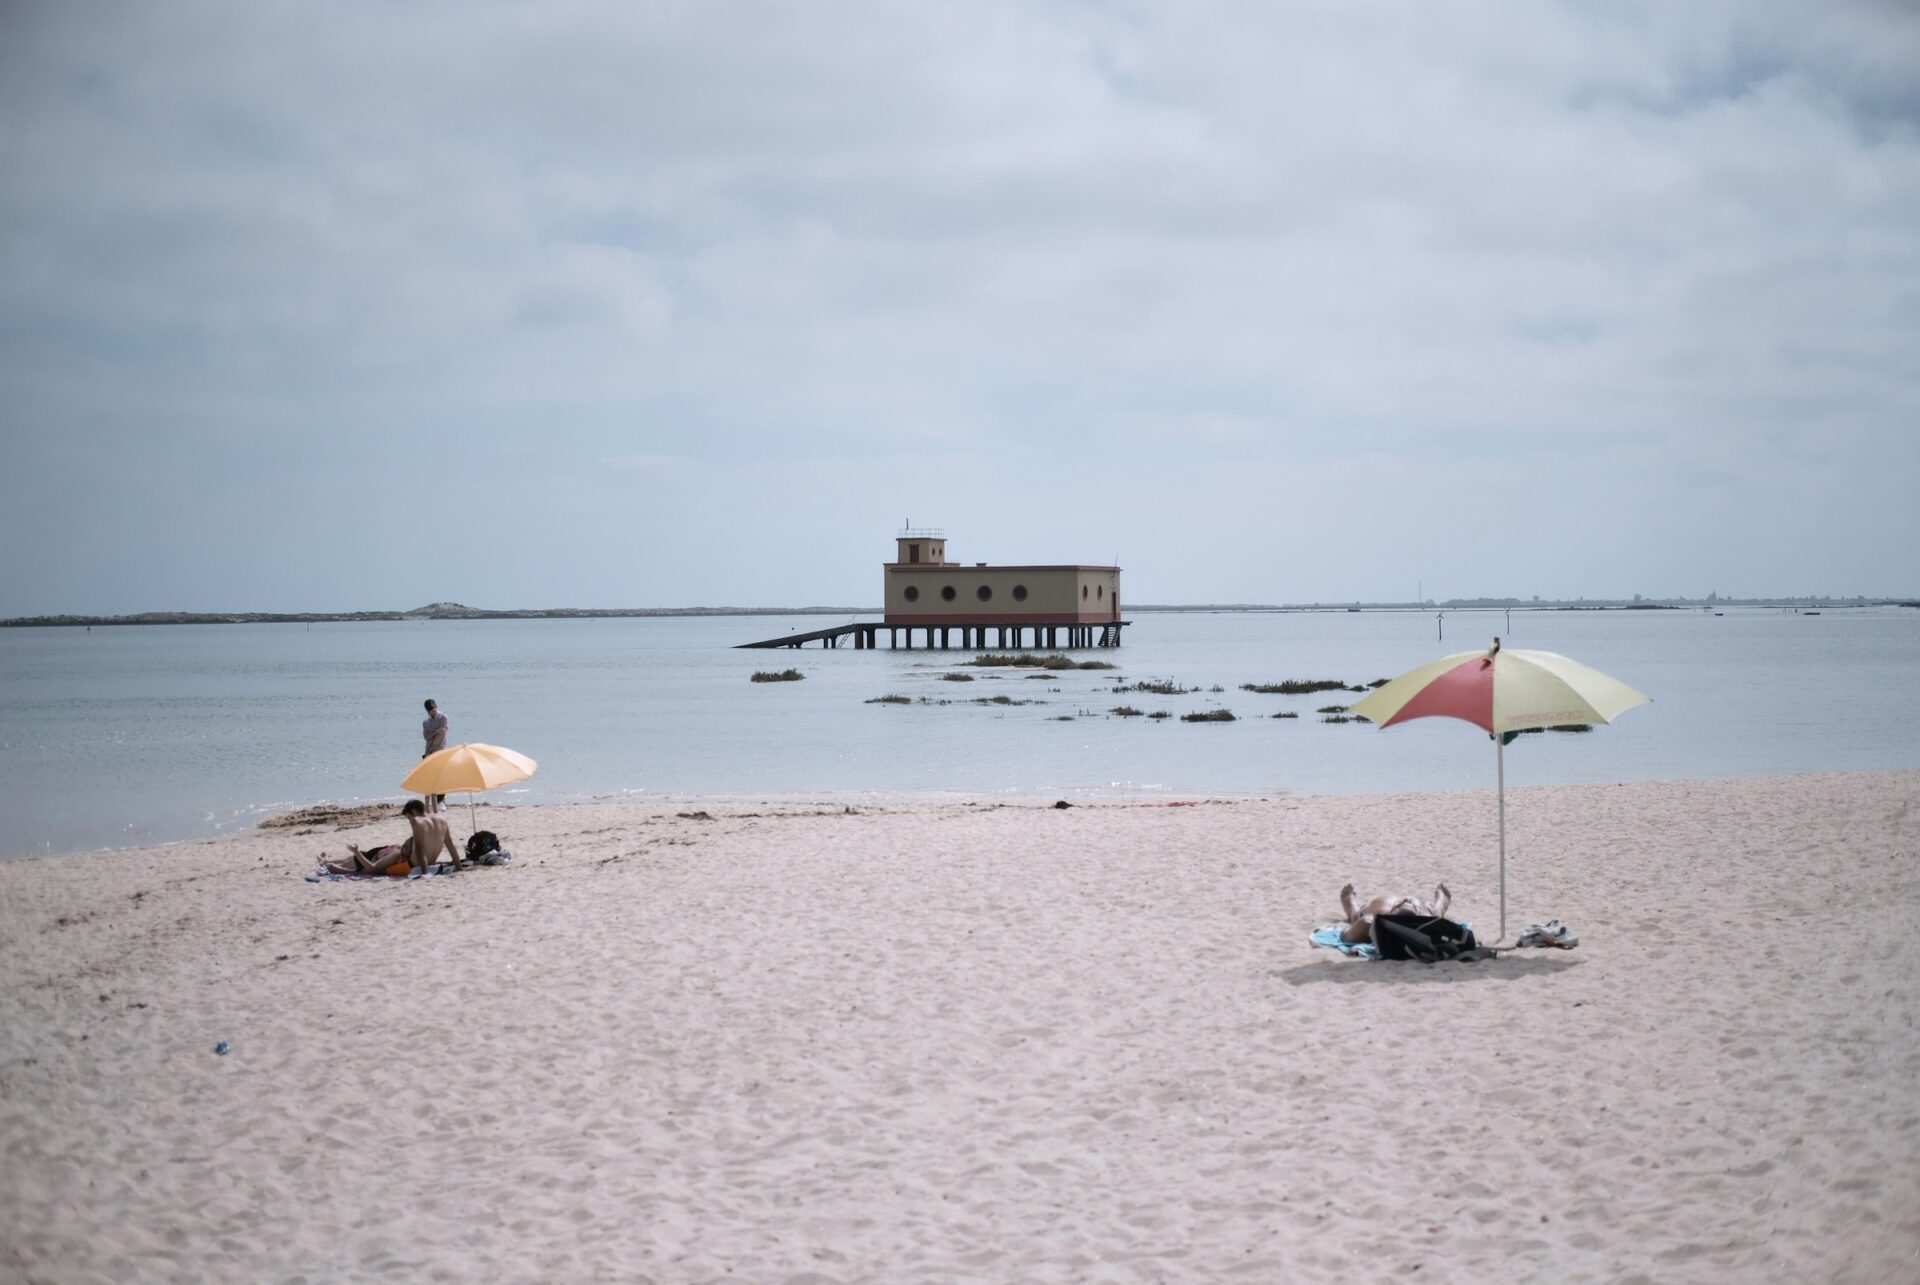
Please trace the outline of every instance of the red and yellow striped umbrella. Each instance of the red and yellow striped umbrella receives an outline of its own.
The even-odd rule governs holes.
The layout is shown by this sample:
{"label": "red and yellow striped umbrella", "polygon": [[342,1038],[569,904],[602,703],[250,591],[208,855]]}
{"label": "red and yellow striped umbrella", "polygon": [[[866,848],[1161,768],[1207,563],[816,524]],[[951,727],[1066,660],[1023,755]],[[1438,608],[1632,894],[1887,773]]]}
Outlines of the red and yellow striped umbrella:
{"label": "red and yellow striped umbrella", "polygon": [[1422,665],[1385,684],[1351,707],[1350,713],[1364,716],[1382,728],[1421,717],[1440,716],[1462,719],[1496,735],[1558,725],[1608,723],[1621,712],[1650,698],[1609,676],[1553,652],[1499,648],[1497,641],[1494,649],[1459,653]]}
{"label": "red and yellow striped umbrella", "polygon": [[1350,707],[1350,712],[1385,728],[1421,717],[1453,717],[1485,729],[1495,739],[1499,793],[1500,889],[1500,941],[1506,937],[1506,871],[1504,811],[1504,744],[1520,732],[1555,726],[1606,724],[1626,709],[1652,699],[1613,678],[1554,652],[1503,649],[1496,637],[1492,649],[1454,654],[1418,667],[1385,684]]}

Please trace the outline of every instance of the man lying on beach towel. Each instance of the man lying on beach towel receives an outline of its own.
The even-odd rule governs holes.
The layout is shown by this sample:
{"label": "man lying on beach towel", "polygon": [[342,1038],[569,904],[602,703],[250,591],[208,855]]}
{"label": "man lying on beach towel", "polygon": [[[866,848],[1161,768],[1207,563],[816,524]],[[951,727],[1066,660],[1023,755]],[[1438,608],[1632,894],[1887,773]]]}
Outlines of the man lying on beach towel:
{"label": "man lying on beach towel", "polygon": [[348,872],[343,864],[326,864],[322,853],[322,864],[304,878],[309,883],[370,881],[375,883],[395,885],[422,877],[440,875],[452,876],[455,872],[449,863],[440,863],[429,866],[423,871],[409,871],[405,864],[393,866],[384,874]]}
{"label": "man lying on beach towel", "polygon": [[1310,933],[1310,944],[1366,959],[1413,960],[1429,963],[1451,960],[1472,961],[1497,957],[1497,949],[1480,945],[1469,925],[1426,913],[1377,912],[1369,916],[1371,939],[1354,943],[1347,936],[1352,924],[1325,923]]}
{"label": "man lying on beach towel", "polygon": [[408,864],[408,852],[405,844],[383,845],[364,851],[354,844],[348,844],[349,862],[339,863],[329,861],[325,853],[321,853],[320,864],[325,872],[333,874],[370,876],[403,873],[402,868]]}

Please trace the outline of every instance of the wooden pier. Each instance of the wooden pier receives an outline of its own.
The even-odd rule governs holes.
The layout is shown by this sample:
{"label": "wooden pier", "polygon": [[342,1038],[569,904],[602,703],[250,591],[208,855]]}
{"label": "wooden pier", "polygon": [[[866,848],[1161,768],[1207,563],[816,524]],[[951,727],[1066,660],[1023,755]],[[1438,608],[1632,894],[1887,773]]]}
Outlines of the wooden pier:
{"label": "wooden pier", "polygon": [[1104,648],[1120,646],[1122,629],[1131,621],[1117,620],[1100,622],[1056,625],[1019,622],[913,626],[857,623],[738,645],[742,649],[800,648],[816,641],[824,648],[839,648],[847,638],[855,649],[877,649],[881,633],[887,633],[889,649],[915,649],[915,633],[920,634],[926,650],[988,650]]}

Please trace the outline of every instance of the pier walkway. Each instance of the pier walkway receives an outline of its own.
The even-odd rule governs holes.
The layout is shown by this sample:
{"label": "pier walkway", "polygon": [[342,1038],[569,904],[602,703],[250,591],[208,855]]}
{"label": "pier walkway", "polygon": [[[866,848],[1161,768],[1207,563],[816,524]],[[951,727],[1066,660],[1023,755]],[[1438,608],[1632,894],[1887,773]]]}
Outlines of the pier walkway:
{"label": "pier walkway", "polygon": [[914,649],[916,631],[924,638],[924,650],[985,649],[1119,647],[1122,629],[1132,622],[1125,620],[1068,625],[1039,625],[1022,622],[971,623],[946,626],[891,626],[884,624],[857,623],[737,645],[741,649],[799,648],[816,641],[824,648],[838,648],[848,638],[855,649],[877,649],[880,632],[887,632],[889,649],[904,649]]}

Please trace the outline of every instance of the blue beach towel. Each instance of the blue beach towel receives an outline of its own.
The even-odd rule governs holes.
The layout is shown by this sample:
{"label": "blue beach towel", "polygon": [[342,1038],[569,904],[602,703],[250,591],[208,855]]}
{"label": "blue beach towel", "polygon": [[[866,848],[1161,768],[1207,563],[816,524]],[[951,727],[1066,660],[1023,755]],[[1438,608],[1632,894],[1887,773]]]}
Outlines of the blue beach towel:
{"label": "blue beach towel", "polygon": [[1379,959],[1379,951],[1371,942],[1351,943],[1341,940],[1341,935],[1347,925],[1340,923],[1328,923],[1315,928],[1310,935],[1310,941],[1313,946],[1334,949],[1344,954],[1367,959]]}
{"label": "blue beach towel", "polygon": [[[1372,960],[1381,958],[1378,948],[1370,942],[1351,943],[1341,940],[1341,934],[1347,925],[1336,922],[1321,925],[1311,932],[1310,941],[1313,946],[1334,949],[1346,955]],[[1462,927],[1470,930],[1471,925],[1463,922]]]}

